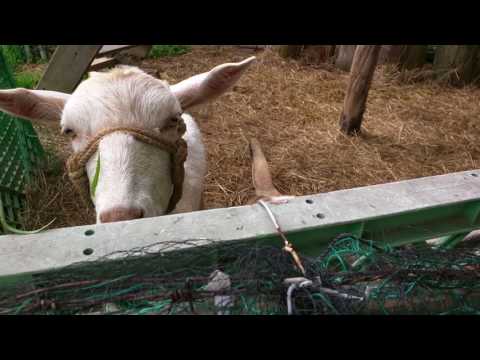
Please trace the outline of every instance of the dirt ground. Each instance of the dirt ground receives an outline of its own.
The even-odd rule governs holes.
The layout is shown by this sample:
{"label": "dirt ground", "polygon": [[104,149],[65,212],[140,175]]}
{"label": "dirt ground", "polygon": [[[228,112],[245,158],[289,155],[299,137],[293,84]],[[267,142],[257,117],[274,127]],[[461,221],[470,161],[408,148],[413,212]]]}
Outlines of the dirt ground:
{"label": "dirt ground", "polygon": [[[283,60],[270,51],[255,53],[259,60],[246,74],[232,91],[212,103],[191,111],[202,129],[208,153],[209,166],[205,192],[205,204],[208,209],[244,205],[253,192],[248,139],[255,136],[260,142],[270,164],[275,184],[282,193],[296,195],[305,195],[442,174],[479,168],[480,148],[478,141],[480,134],[480,88],[453,89],[429,83],[407,83],[399,81],[399,76],[388,66],[380,67],[375,76],[368,102],[363,133],[358,137],[347,137],[339,132],[339,121],[349,75],[328,67]],[[49,222],[54,217],[58,218],[53,227],[75,226],[94,222],[93,217],[85,214],[85,210],[62,171],[62,162],[71,153],[68,144],[57,133],[36,125],[42,144],[56,158],[46,175],[39,177],[40,189],[30,194],[32,206],[28,213],[28,226],[33,227]],[[230,47],[194,47],[191,53],[176,57],[142,61],[141,67],[158,72],[160,78],[174,83],[196,74],[207,71],[219,64],[241,60],[252,55],[253,51]]]}

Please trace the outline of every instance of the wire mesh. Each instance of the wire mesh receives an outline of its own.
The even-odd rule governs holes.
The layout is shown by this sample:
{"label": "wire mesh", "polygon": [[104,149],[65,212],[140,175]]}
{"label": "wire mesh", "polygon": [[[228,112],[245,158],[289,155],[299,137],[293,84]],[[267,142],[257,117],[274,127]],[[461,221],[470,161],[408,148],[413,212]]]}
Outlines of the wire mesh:
{"label": "wire mesh", "polygon": [[56,271],[27,277],[9,286],[3,284],[0,299],[0,314],[61,314],[188,315],[192,314],[219,315],[271,315],[432,314],[478,314],[480,259],[473,249],[446,250],[427,248],[405,248],[395,249],[377,246],[372,242],[356,238],[350,235],[343,235],[333,241],[323,255],[316,257],[300,257],[307,274],[302,276],[290,254],[277,247],[245,242],[220,246],[209,241],[164,242],[145,248],[115,253],[96,261],[78,264]]}

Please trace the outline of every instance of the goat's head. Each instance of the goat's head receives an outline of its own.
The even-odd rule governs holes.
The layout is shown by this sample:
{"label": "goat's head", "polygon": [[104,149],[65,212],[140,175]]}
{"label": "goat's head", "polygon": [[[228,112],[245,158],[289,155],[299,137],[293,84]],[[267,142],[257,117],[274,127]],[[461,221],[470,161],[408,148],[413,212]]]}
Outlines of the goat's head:
{"label": "goat's head", "polygon": [[[138,68],[121,66],[105,73],[91,73],[88,80],[82,82],[73,94],[46,91],[19,89],[0,91],[0,109],[8,113],[28,120],[60,125],[62,133],[71,138],[71,143],[75,153],[83,151],[92,138],[101,131],[111,128],[124,127],[140,129],[147,131],[156,131],[168,125],[169,121],[179,116],[187,109],[218,97],[234,85],[255,58],[250,58],[242,62],[221,65],[206,73],[198,75],[172,86],[148,75]],[[95,194],[92,198],[96,209],[98,222],[108,222],[164,215],[172,194],[172,187],[170,155],[166,152],[136,140],[130,134],[117,132],[104,137],[99,143],[97,152],[86,165],[86,170],[90,184],[95,183]],[[101,159],[100,171],[98,171],[99,159]]]}

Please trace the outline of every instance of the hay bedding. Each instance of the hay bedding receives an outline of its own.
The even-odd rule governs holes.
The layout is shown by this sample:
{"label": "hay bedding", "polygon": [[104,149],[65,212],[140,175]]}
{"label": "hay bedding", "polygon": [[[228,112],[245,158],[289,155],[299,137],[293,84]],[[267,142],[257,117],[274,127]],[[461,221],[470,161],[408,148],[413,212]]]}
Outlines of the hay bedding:
{"label": "hay bedding", "polygon": [[[209,170],[206,181],[205,204],[208,209],[244,205],[252,195],[251,166],[247,142],[250,137],[258,137],[269,161],[276,186],[285,194],[304,195],[410,179],[478,168],[480,159],[480,147],[477,140],[480,135],[480,90],[472,88],[460,89],[447,88],[426,82],[409,84],[399,83],[397,74],[387,67],[378,68],[369,98],[362,136],[350,138],[340,133],[338,124],[349,75],[324,66],[314,66],[299,62],[283,60],[269,50],[257,54],[259,60],[232,91],[213,103],[192,111],[202,129],[208,152]],[[57,171],[46,175],[41,185],[41,191],[32,191],[29,196],[35,200],[27,215],[29,226],[37,226],[58,217],[54,227],[82,225],[95,222],[92,215],[87,215],[67,179]],[[146,69],[155,69],[162,79],[174,83],[195,74],[207,71],[218,64],[240,60],[252,55],[251,51],[230,47],[205,46],[195,48],[189,53],[179,57],[143,61],[141,66]],[[56,162],[64,160],[70,151],[64,139],[44,128],[37,127],[43,144],[57,156]]]}

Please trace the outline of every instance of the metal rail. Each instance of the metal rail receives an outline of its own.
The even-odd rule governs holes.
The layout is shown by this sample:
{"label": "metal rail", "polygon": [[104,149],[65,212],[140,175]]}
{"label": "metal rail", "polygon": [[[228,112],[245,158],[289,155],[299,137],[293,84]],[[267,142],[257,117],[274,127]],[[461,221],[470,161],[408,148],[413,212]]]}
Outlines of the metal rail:
{"label": "metal rail", "polygon": [[[296,198],[285,204],[270,206],[287,237],[301,254],[318,255],[334,237],[341,233],[352,233],[358,236],[394,246],[420,242],[434,238],[449,237],[455,241],[460,237],[480,228],[480,170],[451,174]],[[20,236],[10,235],[0,237],[0,285],[14,281],[22,276],[60,269],[72,264],[99,259],[115,252],[147,247],[157,243],[178,241],[180,245],[175,250],[191,247],[183,242],[191,240],[203,240],[224,245],[236,241],[248,241],[283,245],[268,215],[260,205],[204,211],[125,222],[51,230],[35,235]]]}

